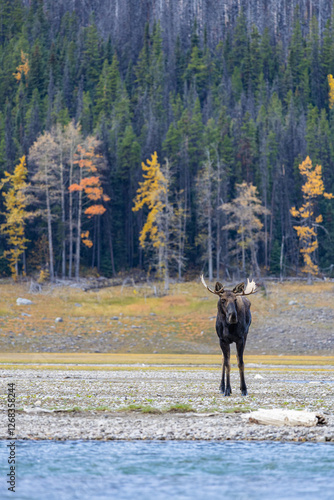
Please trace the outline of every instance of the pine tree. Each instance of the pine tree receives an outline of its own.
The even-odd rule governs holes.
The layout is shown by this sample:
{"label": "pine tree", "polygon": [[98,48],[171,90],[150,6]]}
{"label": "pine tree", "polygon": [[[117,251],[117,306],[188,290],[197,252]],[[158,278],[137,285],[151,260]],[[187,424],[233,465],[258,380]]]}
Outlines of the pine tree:
{"label": "pine tree", "polygon": [[239,175],[243,172],[242,178],[245,178],[248,183],[252,180],[252,175],[254,162],[257,154],[256,133],[256,126],[250,115],[247,111],[244,116],[243,123],[240,129],[240,140],[239,140],[237,157],[240,162],[241,171]]}
{"label": "pine tree", "polygon": [[302,34],[300,22],[298,17],[296,15],[296,20],[294,24],[294,27],[289,48],[288,63],[288,69],[291,73],[292,81],[292,90],[294,91],[301,86],[307,61],[305,57],[305,46]]}
{"label": "pine tree", "polygon": [[135,239],[135,222],[132,207],[132,201],[135,195],[138,175],[138,168],[140,164],[140,146],[134,133],[132,126],[128,125],[125,130],[124,135],[120,138],[117,150],[117,170],[116,175],[112,183],[119,186],[113,197],[117,205],[118,213],[117,220],[113,221],[113,225],[117,230],[117,240],[122,251],[126,265],[133,267],[136,242]]}
{"label": "pine tree", "polygon": [[97,28],[95,23],[93,23],[85,29],[84,50],[84,72],[86,75],[88,83],[88,90],[92,93],[94,92],[95,86],[99,79],[100,73],[100,39]]}
{"label": "pine tree", "polygon": [[214,216],[215,212],[214,207],[216,199],[215,192],[214,173],[210,156],[209,150],[207,150],[207,158],[203,165],[203,166],[198,175],[196,185],[197,197],[198,229],[197,243],[201,249],[201,253],[203,260],[207,262],[209,279],[213,280],[213,247],[214,237],[213,232]]}
{"label": "pine tree", "polygon": [[259,85],[261,72],[262,72],[261,49],[261,37],[256,27],[254,27],[251,33],[250,50],[250,84],[251,88],[254,93],[257,91]]}

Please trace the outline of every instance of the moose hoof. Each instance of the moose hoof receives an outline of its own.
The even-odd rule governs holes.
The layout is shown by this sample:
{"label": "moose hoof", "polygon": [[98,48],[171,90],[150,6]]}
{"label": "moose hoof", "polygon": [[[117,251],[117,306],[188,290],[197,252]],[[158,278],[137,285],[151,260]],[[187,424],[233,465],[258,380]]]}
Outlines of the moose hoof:
{"label": "moose hoof", "polygon": [[243,396],[247,396],[248,394],[247,389],[245,389],[241,390],[242,397]]}
{"label": "moose hoof", "polygon": [[225,396],[229,396],[233,393],[232,392],[231,388],[226,388],[224,395]]}

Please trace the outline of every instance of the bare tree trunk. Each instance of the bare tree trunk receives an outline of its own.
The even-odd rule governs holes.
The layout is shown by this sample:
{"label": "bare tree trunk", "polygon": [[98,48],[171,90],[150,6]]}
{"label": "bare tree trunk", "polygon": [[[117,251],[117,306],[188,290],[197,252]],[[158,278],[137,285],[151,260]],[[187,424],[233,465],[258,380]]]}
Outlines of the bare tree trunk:
{"label": "bare tree trunk", "polygon": [[211,280],[212,282],[213,276],[213,263],[212,244],[212,226],[211,213],[209,213],[208,220],[208,262],[209,280]]}
{"label": "bare tree trunk", "polygon": [[116,274],[115,269],[114,259],[113,246],[112,236],[111,229],[111,225],[109,212],[108,209],[106,213],[107,217],[107,226],[108,238],[109,246],[110,256],[112,271],[113,276]]}
{"label": "bare tree trunk", "polygon": [[251,247],[251,251],[252,261],[253,272],[256,276],[260,276],[260,269],[258,264],[257,255],[257,250],[256,243],[254,239],[254,237],[252,237]]}
{"label": "bare tree trunk", "polygon": [[[79,278],[80,264],[80,257],[81,235],[81,228],[82,206],[82,192],[81,189],[78,193],[78,206],[77,225],[76,246],[75,268],[75,277],[78,281]],[[82,174],[82,168],[80,168],[79,186],[80,184],[81,186]]]}
{"label": "bare tree trunk", "polygon": [[223,201],[221,199],[221,188],[220,183],[221,171],[221,166],[219,157],[218,152],[218,148],[216,148],[217,164],[217,196],[216,219],[216,232],[217,230],[216,239],[216,279],[219,280],[220,268],[220,262],[221,244],[220,240],[221,232],[221,212],[219,208]]}
{"label": "bare tree trunk", "polygon": [[270,270],[271,264],[271,255],[272,247],[273,231],[274,211],[275,192],[276,184],[276,179],[274,179],[272,191],[271,207],[270,224],[269,246],[269,259],[268,264]]}
{"label": "bare tree trunk", "polygon": [[61,149],[60,154],[61,156],[60,161],[61,193],[61,199],[62,221],[62,278],[64,279],[66,275],[66,242],[65,223],[66,219],[65,208],[65,195],[64,176],[63,157],[62,144],[60,147]]}
{"label": "bare tree trunk", "polygon": [[[71,190],[69,193],[69,270],[68,274],[70,279],[72,276],[73,253],[73,194]],[[74,163],[72,147],[71,149],[70,158],[69,186],[70,185],[71,186],[73,182],[73,161]]]}
{"label": "bare tree trunk", "polygon": [[[49,190],[48,186],[46,186],[46,193],[47,215],[48,234],[49,252],[49,262],[50,278],[53,283],[54,280],[54,270],[53,249],[52,234],[51,213],[51,212]],[[46,176],[46,180],[47,178],[47,170],[45,174]]]}
{"label": "bare tree trunk", "polygon": [[212,281],[213,277],[213,255],[212,248],[213,244],[212,237],[212,217],[211,194],[211,161],[208,152],[208,160],[207,165],[208,171],[207,176],[208,174],[208,188],[207,197],[208,197],[207,201],[208,205],[207,204],[208,214],[207,212],[208,220],[208,262],[209,280]]}
{"label": "bare tree trunk", "polygon": [[101,234],[100,229],[101,217],[99,214],[97,217],[97,267],[98,271],[100,271],[101,263]]}
{"label": "bare tree trunk", "polygon": [[94,218],[94,229],[93,238],[92,255],[92,260],[91,265],[92,269],[94,268],[95,264],[95,253],[97,232],[96,229],[96,218]]}
{"label": "bare tree trunk", "polygon": [[179,213],[178,230],[178,277],[179,281],[181,280],[182,276],[182,256],[183,258],[182,251],[182,231],[183,221],[181,216]]}
{"label": "bare tree trunk", "polygon": [[166,242],[164,256],[164,290],[167,292],[169,289],[169,257],[168,253],[169,241],[169,235],[167,232],[166,237]]}
{"label": "bare tree trunk", "polygon": [[285,238],[283,234],[282,237],[281,247],[280,260],[280,280],[282,283],[283,279],[283,267],[284,249],[284,240]]}
{"label": "bare tree trunk", "polygon": [[242,270],[244,276],[245,274],[245,246],[244,233],[244,229],[242,225],[241,235],[242,245],[241,244],[242,254]]}
{"label": "bare tree trunk", "polygon": [[22,256],[23,272],[26,277],[27,272],[26,261],[26,254],[24,249],[22,255]]}
{"label": "bare tree trunk", "polygon": [[180,200],[179,211],[181,211],[182,215],[181,217],[180,215],[180,230],[179,251],[179,280],[181,280],[182,276],[182,265],[184,257],[185,237],[186,233],[187,215],[187,197],[184,191],[184,209],[182,209],[182,205],[181,196],[180,194]]}
{"label": "bare tree trunk", "polygon": [[[264,222],[265,242],[264,240],[265,248],[265,271],[267,274],[268,266],[268,222],[266,212],[264,215]],[[265,187],[264,198],[265,209],[267,209],[267,183],[265,183]]]}

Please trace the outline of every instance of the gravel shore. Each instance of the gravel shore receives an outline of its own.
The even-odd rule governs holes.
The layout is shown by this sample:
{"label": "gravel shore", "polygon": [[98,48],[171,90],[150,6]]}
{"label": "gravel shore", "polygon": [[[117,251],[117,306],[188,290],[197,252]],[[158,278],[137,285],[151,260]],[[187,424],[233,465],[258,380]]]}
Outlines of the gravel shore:
{"label": "gravel shore", "polygon": [[[239,389],[239,375],[236,369],[232,371],[232,397],[225,398],[218,391],[220,372],[219,367],[140,367],[85,370],[21,369],[1,370],[1,416],[0,439],[7,439],[6,396],[8,383],[16,383],[16,439],[53,439],[58,440],[81,439],[116,440],[154,439],[165,440],[269,440],[334,442],[334,366],[310,367],[246,366],[246,379],[249,393],[248,397],[241,397]],[[268,426],[249,423],[243,414],[261,408],[279,408],[315,411],[326,416],[327,425],[308,427]]]}

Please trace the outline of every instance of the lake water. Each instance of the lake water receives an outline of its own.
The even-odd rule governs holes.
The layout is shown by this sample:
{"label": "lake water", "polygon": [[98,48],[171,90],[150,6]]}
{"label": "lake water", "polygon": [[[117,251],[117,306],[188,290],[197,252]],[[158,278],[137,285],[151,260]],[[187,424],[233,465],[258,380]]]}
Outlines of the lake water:
{"label": "lake water", "polygon": [[157,500],[238,499],[253,500],[278,499],[329,500],[334,498],[334,446],[326,443],[305,443],[301,444],[269,442],[214,442],[138,441],[132,442],[70,441],[64,442],[42,441],[16,441],[17,471],[16,493],[8,492],[5,478],[7,471],[8,441],[0,441],[0,498],[22,500],[70,500],[74,499]]}

